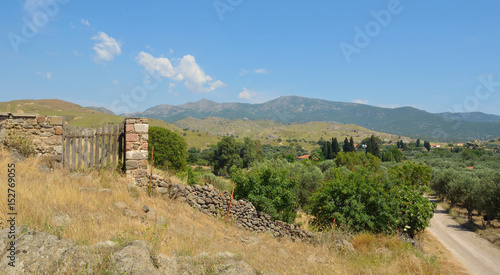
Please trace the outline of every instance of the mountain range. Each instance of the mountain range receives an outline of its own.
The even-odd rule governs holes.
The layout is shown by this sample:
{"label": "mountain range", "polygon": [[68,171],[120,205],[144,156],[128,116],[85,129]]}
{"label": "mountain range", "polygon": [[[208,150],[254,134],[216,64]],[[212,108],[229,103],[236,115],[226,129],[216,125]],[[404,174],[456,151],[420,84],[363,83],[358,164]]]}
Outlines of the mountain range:
{"label": "mountain range", "polygon": [[490,139],[500,136],[500,116],[490,115],[478,112],[472,113],[446,113],[434,114],[411,107],[387,108],[372,106],[363,104],[339,102],[294,96],[283,96],[260,104],[240,103],[219,103],[205,99],[176,106],[165,104],[155,106],[142,112],[127,114],[127,116],[142,116],[164,120],[170,124],[189,117],[201,119],[209,117],[218,117],[232,119],[269,120],[281,122],[287,124],[320,121],[359,125],[371,130],[415,138],[430,139],[438,141],[463,141],[479,139],[483,140]]}

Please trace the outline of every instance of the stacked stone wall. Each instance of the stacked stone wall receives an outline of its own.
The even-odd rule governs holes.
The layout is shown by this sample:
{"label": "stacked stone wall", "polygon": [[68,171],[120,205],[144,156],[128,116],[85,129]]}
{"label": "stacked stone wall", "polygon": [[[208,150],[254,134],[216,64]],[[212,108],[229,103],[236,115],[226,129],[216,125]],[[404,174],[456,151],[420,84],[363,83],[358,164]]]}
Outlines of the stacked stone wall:
{"label": "stacked stone wall", "polygon": [[[168,183],[157,175],[153,175],[153,183],[158,193],[171,199],[177,199],[186,202],[193,207],[208,215],[213,216],[223,217],[227,216],[231,199],[231,194],[226,191],[221,192],[209,184],[202,186],[197,185],[189,186]],[[270,215],[264,213],[256,210],[252,203],[246,200],[233,200],[232,203],[229,217],[235,221],[237,225],[251,231],[258,232],[269,232],[275,237],[287,237],[296,240],[300,240],[308,242],[315,240],[315,233],[301,229],[297,226],[277,220],[273,220]]]}
{"label": "stacked stone wall", "polygon": [[35,114],[21,114],[0,112],[0,144],[3,144],[9,133],[10,132],[19,132],[24,134],[31,140],[37,156],[43,156],[47,155],[52,156],[56,161],[61,161],[63,152],[62,141],[64,119],[60,116],[43,116]]}

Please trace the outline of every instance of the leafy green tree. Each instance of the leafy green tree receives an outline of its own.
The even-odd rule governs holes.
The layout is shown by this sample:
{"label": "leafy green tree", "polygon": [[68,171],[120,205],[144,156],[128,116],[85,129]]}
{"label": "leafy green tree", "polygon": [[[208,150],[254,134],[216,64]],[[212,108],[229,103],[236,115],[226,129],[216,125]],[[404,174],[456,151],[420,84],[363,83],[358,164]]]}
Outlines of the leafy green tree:
{"label": "leafy green tree", "polygon": [[431,150],[431,146],[429,141],[424,141],[424,146],[428,152],[429,151]]}
{"label": "leafy green tree", "polygon": [[394,148],[390,150],[383,154],[382,161],[387,162],[401,162],[404,158],[404,156],[402,152],[396,148]]}
{"label": "leafy green tree", "polygon": [[453,204],[460,202],[467,209],[468,213],[468,218],[472,221],[472,213],[474,209],[477,209],[478,205],[478,200],[480,195],[478,191],[479,189],[480,182],[479,178],[469,171],[461,172],[455,174],[448,187],[448,196],[452,203]]}
{"label": "leafy green tree", "polygon": [[296,192],[297,204],[301,207],[305,207],[308,199],[313,192],[320,187],[322,182],[324,178],[322,171],[310,161],[300,161],[302,162],[297,162],[291,165],[289,172],[290,177],[296,180],[297,184]]}
{"label": "leafy green tree", "polygon": [[488,172],[490,174],[481,179],[481,183],[477,189],[477,197],[476,195],[478,210],[485,213],[485,219],[487,222],[487,224],[491,224],[490,221],[499,217],[500,211],[500,173],[496,172]]}
{"label": "leafy green tree", "polygon": [[232,137],[224,137],[217,143],[217,149],[212,152],[211,162],[213,169],[214,174],[219,175],[225,175],[229,174],[229,170],[233,165],[240,168],[243,167],[243,161],[240,155],[241,145]]}
{"label": "leafy green tree", "polygon": [[436,169],[433,173],[431,185],[431,188],[438,193],[441,197],[442,198],[446,196],[447,195],[448,187],[449,184],[453,178],[454,173],[455,175],[455,170],[451,169]]}
{"label": "leafy green tree", "polygon": [[321,230],[330,228],[335,218],[337,224],[345,225],[351,230],[355,232],[368,231],[376,233],[394,233],[398,231],[405,231],[412,237],[426,228],[436,206],[430,202],[416,189],[412,186],[399,184],[395,182],[384,179],[381,174],[374,174],[367,169],[360,169],[347,174],[343,173],[339,168],[335,168],[333,179],[324,183],[310,198],[310,212],[314,217],[312,224]]}
{"label": "leafy green tree", "polygon": [[187,145],[184,139],[178,134],[162,127],[150,126],[148,134],[149,140],[148,139],[149,145],[148,149],[150,156],[152,152],[152,146],[154,146],[154,166],[171,169],[178,171],[186,169],[187,163]]}
{"label": "leafy green tree", "polygon": [[349,145],[350,147],[350,152],[355,152],[356,150],[354,143],[353,137],[350,137]]}
{"label": "leafy green tree", "polygon": [[421,143],[420,139],[417,139],[416,144],[417,149],[419,146],[420,148]]}
{"label": "leafy green tree", "polygon": [[343,148],[343,152],[347,153],[348,152],[352,152],[351,148],[350,143],[347,137],[346,137],[344,141]]}
{"label": "leafy green tree", "polygon": [[408,145],[403,142],[401,139],[398,143],[397,141],[397,144],[398,148],[405,150],[408,150]]}
{"label": "leafy green tree", "polygon": [[336,138],[332,138],[332,152],[333,154],[332,159],[336,158],[336,157],[338,153],[339,151],[340,153],[340,148],[337,138],[335,137]]}
{"label": "leafy green tree", "polygon": [[393,165],[389,170],[389,177],[393,180],[402,184],[402,185],[419,186],[423,186],[427,187],[430,185],[430,181],[432,177],[432,169],[428,166],[422,162],[419,163],[406,161],[401,164]]}
{"label": "leafy green tree", "polygon": [[373,135],[371,137],[364,140],[364,141],[366,145],[366,153],[369,153],[377,157],[380,157],[381,140]]}
{"label": "leafy green tree", "polygon": [[353,170],[359,167],[365,167],[372,171],[378,171],[380,167],[381,163],[380,159],[370,154],[366,154],[361,152],[349,152],[347,153],[343,152],[339,152],[335,161],[338,167],[344,166],[350,170]]}
{"label": "leafy green tree", "polygon": [[321,162],[316,165],[321,171],[322,172],[324,172],[330,168],[335,167],[337,167],[335,160],[328,160]]}
{"label": "leafy green tree", "polygon": [[311,159],[315,161],[322,161],[326,159],[323,154],[322,150],[321,150],[317,148],[317,149],[312,150],[311,155]]}
{"label": "leafy green tree", "polygon": [[233,167],[231,170],[231,178],[235,184],[235,199],[248,199],[255,206],[257,210],[267,213],[274,219],[282,220],[289,223],[293,222],[296,216],[295,210],[297,205],[295,198],[295,190],[297,183],[297,179],[289,176],[290,164],[283,160],[277,159],[255,164],[250,170]]}
{"label": "leafy green tree", "polygon": [[200,158],[201,156],[201,151],[198,149],[194,147],[191,147],[188,151],[187,163],[192,164],[196,164]]}
{"label": "leafy green tree", "polygon": [[244,140],[242,151],[239,156],[242,156],[243,162],[243,168],[251,167],[252,163],[259,161],[262,161],[263,157],[262,147],[260,141],[255,141],[251,139],[247,136]]}
{"label": "leafy green tree", "polygon": [[332,145],[330,141],[327,141],[326,144],[326,159],[332,159],[334,158],[333,155]]}

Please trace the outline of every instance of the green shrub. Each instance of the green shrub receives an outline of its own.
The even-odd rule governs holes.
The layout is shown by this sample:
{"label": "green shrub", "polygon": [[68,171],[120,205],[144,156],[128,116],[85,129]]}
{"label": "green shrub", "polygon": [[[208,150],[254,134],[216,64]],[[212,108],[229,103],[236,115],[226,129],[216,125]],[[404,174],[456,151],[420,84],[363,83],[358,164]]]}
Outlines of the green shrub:
{"label": "green shrub", "polygon": [[405,185],[425,186],[429,186],[432,175],[432,169],[426,165],[422,162],[418,163],[414,162],[408,162],[408,161],[401,164],[392,166],[389,170],[389,175],[391,179],[399,182]]}
{"label": "green shrub", "polygon": [[244,170],[233,167],[231,170],[232,179],[235,184],[235,195],[236,199],[246,199],[253,203],[257,210],[262,211],[269,214],[272,218],[291,223],[296,218],[296,212],[295,189],[297,184],[297,180],[289,176],[290,165],[284,160],[277,159],[268,161],[261,163],[257,163],[251,170],[246,169]]}
{"label": "green shrub", "polygon": [[405,231],[412,237],[428,225],[436,205],[429,202],[414,186],[401,184],[384,178],[381,173],[376,174],[365,168],[346,174],[336,167],[334,172],[335,176],[333,180],[325,182],[320,189],[313,194],[310,199],[310,212],[314,217],[311,223],[320,230],[331,228],[334,218],[337,224],[346,226],[354,232],[368,231],[376,233],[392,233]]}
{"label": "green shrub", "polygon": [[5,145],[9,148],[15,149],[20,152],[23,156],[27,157],[32,156],[36,153],[35,149],[33,145],[33,139],[18,131],[11,130],[7,134],[4,141]]}
{"label": "green shrub", "polygon": [[195,185],[199,183],[199,178],[198,173],[194,172],[192,168],[189,165],[187,168],[187,181],[188,185]]}
{"label": "green shrub", "polygon": [[184,139],[176,133],[167,129],[160,127],[150,126],[149,129],[149,148],[148,148],[150,156],[152,152],[152,146],[154,146],[154,165],[163,168],[171,169],[177,171],[184,170],[187,166],[186,157],[187,159],[187,145]]}
{"label": "green shrub", "polygon": [[289,170],[290,171],[289,175],[297,181],[296,194],[297,204],[301,207],[306,206],[308,199],[313,192],[320,187],[324,177],[320,169],[316,166],[310,161],[303,161],[292,164]]}
{"label": "green shrub", "polygon": [[377,171],[380,167],[381,161],[378,157],[374,156],[371,154],[367,154],[360,152],[339,152],[335,161],[338,166],[344,166],[353,171],[357,167],[365,167],[373,171]]}

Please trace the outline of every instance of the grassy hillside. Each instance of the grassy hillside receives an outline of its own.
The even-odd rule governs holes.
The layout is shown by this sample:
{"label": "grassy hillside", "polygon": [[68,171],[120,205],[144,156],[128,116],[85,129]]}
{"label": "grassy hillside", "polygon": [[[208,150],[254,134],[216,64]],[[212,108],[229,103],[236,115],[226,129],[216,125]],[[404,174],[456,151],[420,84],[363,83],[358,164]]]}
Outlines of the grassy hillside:
{"label": "grassy hillside", "polygon": [[[50,173],[39,172],[38,168],[40,159],[28,159],[16,164],[16,193],[20,194],[16,218],[17,226],[27,226],[36,230],[48,232],[64,239],[68,239],[77,245],[91,246],[99,242],[110,240],[116,243],[120,248],[135,240],[143,240],[149,243],[154,255],[161,254],[172,256],[195,256],[205,252],[211,254],[228,251],[236,255],[262,274],[462,274],[463,268],[454,262],[453,257],[430,235],[425,233],[423,237],[423,251],[402,242],[395,237],[370,234],[354,235],[350,240],[356,252],[337,252],[331,240],[327,239],[317,244],[294,242],[286,238],[279,240],[266,233],[253,233],[237,227],[234,222],[211,217],[191,208],[188,204],[155,196],[151,197],[142,192],[130,192],[125,188],[127,181],[124,176],[111,171],[90,172],[86,175],[80,174],[72,174],[64,170],[56,170]],[[113,204],[119,201],[124,202],[130,210],[142,213],[143,204],[155,209],[157,214],[166,218],[164,226],[157,226],[148,219],[131,218],[122,214]],[[0,149],[0,166],[5,168],[10,161],[8,154]],[[7,227],[8,216],[5,211],[0,211],[0,229]],[[103,265],[93,274],[112,274],[108,271],[109,266]],[[110,192],[91,192],[80,189],[83,187],[100,189],[107,188]],[[6,182],[8,170],[0,168],[0,181]],[[7,188],[0,188],[0,197],[7,198]],[[0,209],[7,209],[7,200],[1,199]],[[210,265],[207,264],[204,274],[210,274]],[[60,217],[64,217],[65,223],[58,222]]]}
{"label": "grassy hillside", "polygon": [[267,120],[233,120],[216,117],[210,117],[205,119],[189,118],[183,119],[173,123],[183,129],[189,129],[184,132],[192,132],[207,133],[214,136],[223,136],[232,135],[239,138],[248,137],[259,140],[264,144],[279,145],[290,145],[290,143],[297,144],[309,150],[313,149],[317,147],[316,143],[320,138],[329,139],[336,136],[341,142],[346,137],[352,136],[355,142],[359,143],[365,138],[374,135],[379,137],[384,141],[394,143],[402,138],[406,143],[412,139],[374,131],[353,124],[345,125],[327,122],[310,122],[302,124],[288,124]]}
{"label": "grassy hillside", "polygon": [[[66,122],[73,126],[86,127],[84,128],[96,127],[111,124],[118,124],[123,122],[124,117],[105,113],[89,109],[73,103],[55,99],[43,99],[41,100],[19,100],[7,102],[0,102],[0,112],[25,113],[37,114],[49,116],[55,115],[64,117]],[[210,144],[217,144],[218,138],[204,133],[200,134],[188,131],[184,137],[190,146],[201,148],[205,148]],[[149,119],[149,125],[163,127],[169,129],[183,135],[184,131],[176,126],[157,119]]]}

